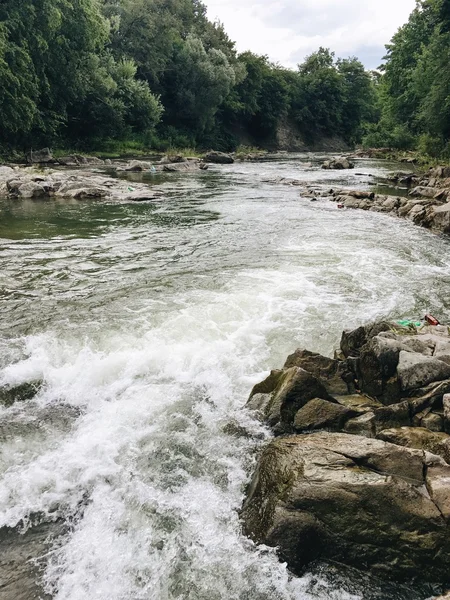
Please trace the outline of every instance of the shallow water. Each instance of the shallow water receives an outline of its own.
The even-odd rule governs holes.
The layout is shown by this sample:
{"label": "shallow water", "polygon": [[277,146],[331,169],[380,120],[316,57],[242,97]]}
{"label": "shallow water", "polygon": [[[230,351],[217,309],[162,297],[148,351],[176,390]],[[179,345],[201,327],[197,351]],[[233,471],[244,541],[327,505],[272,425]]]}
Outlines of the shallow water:
{"label": "shallow water", "polygon": [[[0,385],[43,380],[44,386],[33,401],[0,409],[0,526],[13,526],[33,514],[70,519],[74,528],[52,555],[45,573],[45,584],[58,600],[146,600],[294,600],[346,600],[372,597],[317,575],[293,580],[271,550],[258,548],[241,535],[238,513],[259,446],[268,433],[243,409],[251,387],[298,346],[330,355],[338,344],[341,330],[378,318],[419,317],[428,312],[449,321],[450,241],[387,215],[340,209],[332,202],[303,199],[298,188],[266,182],[280,176],[323,185],[364,188],[397,165],[377,161],[360,161],[355,171],[329,172],[319,170],[319,157],[284,155],[273,161],[229,165],[194,174],[160,177],[154,182],[167,196],[157,203],[117,204],[102,202],[0,200]],[[222,430],[231,420],[250,429],[255,439],[233,437]]]}

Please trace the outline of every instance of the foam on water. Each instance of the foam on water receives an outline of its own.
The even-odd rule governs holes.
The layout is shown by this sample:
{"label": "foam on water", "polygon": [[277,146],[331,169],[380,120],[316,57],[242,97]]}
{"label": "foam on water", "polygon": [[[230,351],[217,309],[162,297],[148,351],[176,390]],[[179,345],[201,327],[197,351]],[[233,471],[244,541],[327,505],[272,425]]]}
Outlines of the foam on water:
{"label": "foam on water", "polygon": [[[46,588],[59,600],[126,600],[153,599],[230,600],[309,599],[350,600],[355,597],[317,577],[291,578],[272,550],[258,547],[241,535],[238,513],[260,444],[270,435],[243,408],[251,386],[299,346],[329,354],[338,343],[341,330],[378,317],[417,315],[431,308],[448,318],[449,242],[387,216],[337,211],[333,204],[303,202],[296,191],[261,184],[256,165],[240,165],[238,171],[213,172],[182,188],[169,188],[173,200],[151,209],[126,207],[122,220],[116,215],[106,232],[104,207],[98,207],[103,228],[102,236],[4,240],[1,247],[5,257],[1,285],[14,295],[0,298],[0,303],[15,327],[2,338],[3,360],[0,385],[42,380],[44,384],[35,400],[0,410],[0,526],[13,526],[37,513],[42,518],[66,518],[73,526],[52,553],[45,574]],[[247,428],[251,438],[226,434],[230,421]],[[289,177],[293,165],[284,166]]]}

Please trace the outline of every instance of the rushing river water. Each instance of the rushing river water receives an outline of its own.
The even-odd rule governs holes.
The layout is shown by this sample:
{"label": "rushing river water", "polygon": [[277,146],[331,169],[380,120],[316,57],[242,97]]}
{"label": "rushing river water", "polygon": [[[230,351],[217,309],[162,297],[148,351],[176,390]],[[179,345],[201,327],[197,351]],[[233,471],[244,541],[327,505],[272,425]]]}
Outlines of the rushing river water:
{"label": "rushing river water", "polygon": [[[338,344],[341,330],[381,317],[420,317],[428,310],[450,321],[450,241],[387,215],[340,209],[332,202],[303,200],[297,188],[264,181],[279,176],[348,187],[363,187],[394,166],[379,162],[362,162],[351,172],[326,172],[288,155],[272,162],[236,164],[182,176],[171,175],[156,182],[167,195],[159,203],[117,204],[102,202],[0,200],[0,385],[42,380],[44,384],[34,401],[0,408],[0,526],[13,526],[32,515],[70,520],[73,526],[51,555],[43,577],[48,590],[59,600],[310,600],[347,600],[366,596],[346,591],[317,575],[295,580],[269,549],[256,547],[241,535],[238,512],[259,445],[269,434],[243,409],[251,387],[299,346],[330,355]],[[247,428],[254,438],[234,436],[226,426],[230,421]]]}

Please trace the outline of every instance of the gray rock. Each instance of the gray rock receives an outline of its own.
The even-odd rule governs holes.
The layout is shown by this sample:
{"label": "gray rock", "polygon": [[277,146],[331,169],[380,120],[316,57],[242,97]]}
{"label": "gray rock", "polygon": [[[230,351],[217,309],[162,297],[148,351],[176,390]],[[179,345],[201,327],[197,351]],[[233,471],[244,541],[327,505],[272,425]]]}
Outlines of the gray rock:
{"label": "gray rock", "polygon": [[270,405],[272,397],[272,394],[268,393],[257,393],[252,395],[246,405],[248,409],[255,412],[256,416],[259,420],[264,421]]}
{"label": "gray rock", "polygon": [[68,190],[65,195],[78,200],[89,199],[104,198],[110,196],[110,190],[106,189],[102,187],[94,186],[85,187]]}
{"label": "gray rock", "polygon": [[80,165],[100,165],[104,164],[104,161],[98,157],[92,156],[78,155],[78,153],[75,157]]}
{"label": "gray rock", "polygon": [[5,177],[12,176],[14,175],[14,171],[11,167],[7,166],[0,166],[0,177]]}
{"label": "gray rock", "polygon": [[372,410],[360,416],[350,419],[345,425],[343,429],[344,432],[352,435],[363,436],[369,438],[376,438],[376,419],[375,414]]}
{"label": "gray rock", "polygon": [[230,164],[234,163],[234,159],[231,155],[224,153],[215,151],[211,151],[205,155],[205,161],[212,163],[221,164]]}
{"label": "gray rock", "polygon": [[414,427],[402,427],[398,428],[386,429],[380,432],[377,436],[378,439],[398,445],[421,450],[425,450],[431,453],[442,457],[446,463],[450,463],[450,436],[444,433],[436,433],[424,428]]}
{"label": "gray rock", "polygon": [[66,156],[58,157],[58,162],[60,165],[67,166],[77,166],[80,164],[76,156],[74,155],[70,155]]}
{"label": "gray rock", "polygon": [[399,357],[398,369],[397,370],[402,391],[408,391],[423,387],[431,383],[444,380],[450,378],[450,365],[433,357],[428,357],[418,353],[401,351]]}
{"label": "gray rock", "polygon": [[450,233],[450,203],[447,203],[441,206],[437,206],[433,207],[432,224],[433,229],[435,229],[444,233]]}
{"label": "gray rock", "polygon": [[444,421],[443,416],[433,412],[431,412],[422,418],[420,425],[425,428],[432,432],[444,432]]}
{"label": "gray rock", "polygon": [[256,394],[271,394],[275,390],[278,385],[283,374],[283,370],[272,370],[267,378],[263,381],[259,383],[254,386],[250,395],[250,399]]}
{"label": "gray rock", "polygon": [[366,325],[353,330],[347,330],[343,332],[340,345],[342,351],[345,357],[356,357],[360,356],[360,350],[368,341],[382,332],[386,331],[390,331],[392,327],[390,323],[386,322],[378,322],[378,323]]}
{"label": "gray rock", "polygon": [[27,162],[33,164],[43,164],[56,162],[49,148],[45,148],[38,151],[31,151],[27,156]]}
{"label": "gray rock", "polygon": [[342,156],[342,158],[333,159],[328,161],[325,161],[322,166],[322,169],[326,169],[339,170],[353,169],[355,165],[346,158]]}
{"label": "gray rock", "polygon": [[46,192],[43,186],[37,183],[30,181],[20,185],[17,190],[17,196],[23,198],[42,198],[47,196]]}
{"label": "gray rock", "polygon": [[159,164],[171,164],[182,163],[187,162],[187,159],[181,155],[165,155],[159,162]]}
{"label": "gray rock", "polygon": [[436,189],[433,187],[422,187],[418,186],[411,190],[409,193],[410,196],[417,197],[434,198],[436,193]]}
{"label": "gray rock", "polygon": [[32,382],[27,382],[14,386],[4,386],[0,387],[0,404],[8,407],[17,402],[23,402],[32,399],[40,390],[42,386],[42,381],[34,381]]}
{"label": "gray rock", "polygon": [[258,543],[277,547],[281,558],[294,573],[300,574],[309,562],[319,559],[339,562],[399,580],[415,578],[433,582],[449,582],[450,536],[449,525],[450,495],[448,491],[450,468],[441,458],[424,452],[358,436],[328,433],[315,433],[310,435],[279,438],[269,444],[263,451],[242,512],[245,533]]}
{"label": "gray rock", "polygon": [[348,395],[341,396],[337,395],[334,395],[334,399],[340,404],[345,407],[360,413],[361,414],[374,410],[374,409],[383,408],[383,404],[375,399],[370,397],[363,394],[352,394]]}
{"label": "gray rock", "polygon": [[289,356],[284,366],[284,370],[295,366],[308,371],[323,382],[328,392],[332,395],[346,395],[349,391],[349,385],[353,380],[352,375],[348,369],[346,363],[333,359],[305,350],[298,349],[295,353]]}
{"label": "gray rock", "polygon": [[194,161],[185,161],[187,162],[168,164],[164,164],[161,169],[165,172],[182,172],[195,171],[199,169],[200,167],[199,163]]}
{"label": "gray rock", "polygon": [[[293,367],[282,372],[275,389],[270,395],[270,399],[267,403],[267,398],[262,399],[261,397],[256,400],[253,399],[258,392],[253,391],[248,406],[264,412],[263,419],[269,425],[275,429],[276,433],[283,433],[287,431],[292,431],[294,419],[297,412],[301,408],[311,400],[316,398],[320,398],[333,401],[323,384],[309,372],[297,367]],[[265,387],[260,387],[259,390],[264,389],[270,389],[272,382]]]}
{"label": "gray rock", "polygon": [[411,409],[409,401],[405,399],[405,401],[388,406],[384,406],[380,408],[375,409],[374,412],[375,417],[374,422],[375,428],[377,432],[387,428],[402,427],[411,425]]}
{"label": "gray rock", "polygon": [[392,404],[398,402],[401,396],[400,386],[397,375],[397,368],[401,350],[407,348],[398,340],[378,335],[370,340],[360,351],[360,358],[358,366],[359,370],[358,376],[361,391],[380,400],[384,404]]}
{"label": "gray rock", "polygon": [[341,431],[346,421],[357,415],[357,411],[345,407],[339,404],[335,404],[328,401],[316,398],[310,401],[296,413],[294,421],[294,429],[299,432],[323,429],[331,431]]}
{"label": "gray rock", "polygon": [[152,163],[144,161],[134,160],[133,160],[125,167],[125,171],[138,172],[147,171],[151,170],[153,166]]}

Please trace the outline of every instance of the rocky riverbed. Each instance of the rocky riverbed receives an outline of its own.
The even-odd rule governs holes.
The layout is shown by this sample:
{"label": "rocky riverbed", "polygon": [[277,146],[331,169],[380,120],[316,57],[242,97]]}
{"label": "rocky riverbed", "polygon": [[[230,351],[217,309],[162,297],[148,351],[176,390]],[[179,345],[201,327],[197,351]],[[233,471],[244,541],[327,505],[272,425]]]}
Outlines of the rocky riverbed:
{"label": "rocky riverbed", "polygon": [[300,186],[302,196],[314,200],[325,198],[337,203],[340,208],[358,209],[375,212],[387,213],[410,220],[415,224],[426,228],[438,233],[450,233],[450,167],[440,167],[430,169],[426,174],[416,174],[409,172],[397,172],[387,177],[386,183],[402,191],[402,195],[388,194],[379,194],[371,191],[340,188],[327,189],[322,186],[313,185],[305,186],[303,181],[293,179],[279,180],[273,182]]}
{"label": "rocky riverbed", "polygon": [[247,407],[272,429],[276,438],[263,449],[242,513],[246,532],[257,542],[277,547],[280,556],[297,575],[313,560],[337,561],[394,580],[415,580],[450,584],[450,338],[449,327],[379,322],[343,333],[339,351],[334,360],[302,349],[289,356],[282,370],[273,371],[268,378],[253,389]]}

